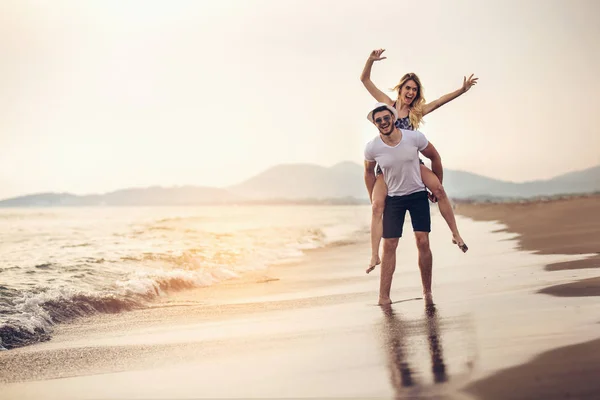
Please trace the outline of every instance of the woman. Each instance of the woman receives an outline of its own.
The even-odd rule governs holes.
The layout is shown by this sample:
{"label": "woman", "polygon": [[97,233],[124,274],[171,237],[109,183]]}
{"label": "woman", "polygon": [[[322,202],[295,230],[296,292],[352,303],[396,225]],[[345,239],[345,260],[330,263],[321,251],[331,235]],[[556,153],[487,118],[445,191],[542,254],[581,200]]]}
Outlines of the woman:
{"label": "woman", "polygon": [[[378,102],[382,102],[395,107],[398,112],[398,119],[395,125],[400,129],[413,130],[418,129],[423,117],[433,111],[464,93],[477,83],[478,78],[465,77],[461,88],[451,93],[445,95],[430,103],[425,102],[422,85],[417,75],[413,73],[404,75],[399,84],[393,89],[399,93],[396,101],[394,101],[374,85],[370,78],[371,68],[374,62],[385,59],[382,55],[385,49],[372,50],[361,75],[361,80],[368,91]],[[421,163],[421,174],[424,184],[431,191],[430,200],[438,203],[440,212],[446,221],[453,235],[452,241],[465,253],[468,249],[457,228],[452,206],[439,179],[431,170]],[[383,230],[382,217],[385,205],[385,199],[387,195],[387,187],[382,175],[378,170],[376,182],[372,194],[372,212],[371,233],[372,255],[370,263],[366,273],[370,272],[381,262],[379,256],[379,247]]]}

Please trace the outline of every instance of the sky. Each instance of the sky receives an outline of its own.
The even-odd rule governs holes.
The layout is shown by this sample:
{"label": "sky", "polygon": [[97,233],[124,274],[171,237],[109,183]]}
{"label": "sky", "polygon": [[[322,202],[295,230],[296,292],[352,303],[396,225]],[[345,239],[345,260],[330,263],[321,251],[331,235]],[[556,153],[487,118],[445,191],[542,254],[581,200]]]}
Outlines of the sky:
{"label": "sky", "polygon": [[190,185],[224,187],[244,181],[270,167],[281,163],[311,163],[329,167],[345,160],[362,164],[364,144],[378,133],[365,117],[375,102],[358,79],[371,50],[385,47],[387,59],[373,65],[372,80],[382,90],[392,89],[406,71],[419,74],[428,102],[461,87],[464,75],[475,74],[480,80],[470,91],[427,116],[421,129],[440,153],[445,167],[516,182],[547,178],[600,164],[600,74],[600,2],[593,0],[408,0],[221,0],[217,1],[87,0],[3,0],[0,9],[0,198],[50,191],[80,194],[101,193],[127,187]]}

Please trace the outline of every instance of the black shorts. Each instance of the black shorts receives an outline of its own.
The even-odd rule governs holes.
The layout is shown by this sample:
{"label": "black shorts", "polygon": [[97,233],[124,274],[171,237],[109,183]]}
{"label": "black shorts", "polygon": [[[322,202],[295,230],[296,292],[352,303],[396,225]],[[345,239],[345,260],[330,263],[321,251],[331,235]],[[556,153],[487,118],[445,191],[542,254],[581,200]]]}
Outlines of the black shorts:
{"label": "black shorts", "polygon": [[383,238],[397,238],[402,237],[406,211],[409,211],[414,232],[431,232],[431,223],[429,202],[426,190],[418,192],[403,196],[386,197],[383,218]]}

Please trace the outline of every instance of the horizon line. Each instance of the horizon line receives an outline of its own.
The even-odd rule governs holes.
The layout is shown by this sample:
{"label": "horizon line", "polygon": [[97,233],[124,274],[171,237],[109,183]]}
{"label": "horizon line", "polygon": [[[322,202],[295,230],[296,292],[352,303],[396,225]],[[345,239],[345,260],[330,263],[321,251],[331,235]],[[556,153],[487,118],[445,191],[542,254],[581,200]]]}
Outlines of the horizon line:
{"label": "horizon line", "polygon": [[[31,196],[52,194],[59,195],[70,195],[79,197],[96,196],[102,196],[113,193],[126,190],[139,190],[155,188],[168,189],[176,189],[188,187],[227,190],[231,187],[237,186],[257,177],[274,168],[285,166],[312,166],[330,169],[341,164],[353,164],[362,168],[360,164],[354,161],[341,161],[328,166],[312,163],[295,163],[279,164],[273,165],[256,174],[237,183],[221,187],[217,186],[207,186],[199,184],[190,184],[168,185],[155,184],[143,186],[129,186],[102,192],[78,193],[66,191],[43,191],[31,192],[0,199],[0,201],[4,201]],[[465,170],[449,168],[444,168],[444,171],[449,171],[467,173],[503,183],[520,184],[549,181],[572,173],[577,173],[600,167],[600,164],[581,169],[565,172],[547,179],[537,179],[519,182],[494,178],[488,176]]]}

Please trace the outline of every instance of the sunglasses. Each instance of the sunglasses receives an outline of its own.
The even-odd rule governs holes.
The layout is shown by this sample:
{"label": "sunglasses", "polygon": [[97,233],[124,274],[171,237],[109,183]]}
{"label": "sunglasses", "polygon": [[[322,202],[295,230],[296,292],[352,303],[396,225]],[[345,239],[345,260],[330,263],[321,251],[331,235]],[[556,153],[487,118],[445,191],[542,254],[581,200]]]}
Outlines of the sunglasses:
{"label": "sunglasses", "polygon": [[390,122],[391,120],[391,116],[387,116],[381,117],[376,118],[374,122],[379,125],[380,125],[384,122]]}

